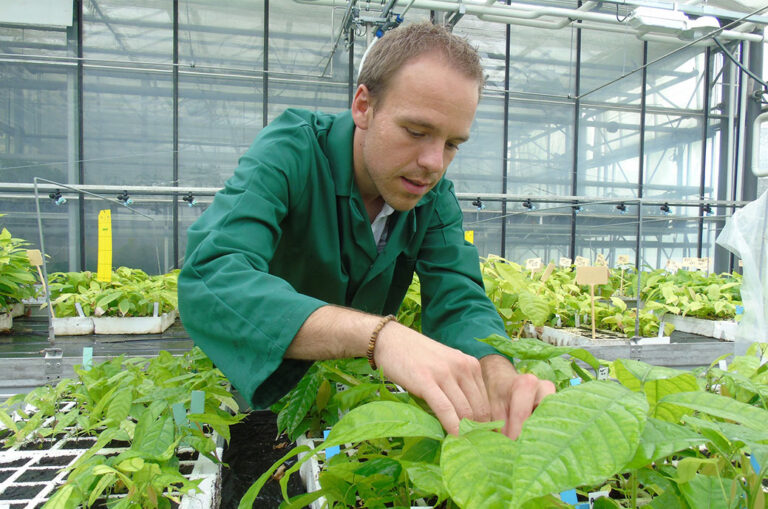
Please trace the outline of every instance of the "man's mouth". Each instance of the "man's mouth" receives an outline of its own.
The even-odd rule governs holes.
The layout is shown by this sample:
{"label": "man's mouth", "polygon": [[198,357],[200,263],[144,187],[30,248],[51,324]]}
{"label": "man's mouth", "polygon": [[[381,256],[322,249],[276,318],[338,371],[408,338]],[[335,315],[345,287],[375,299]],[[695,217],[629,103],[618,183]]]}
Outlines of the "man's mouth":
{"label": "man's mouth", "polygon": [[405,177],[401,177],[401,180],[407,192],[411,193],[409,194],[420,195],[426,193],[430,186],[429,182],[409,179]]}

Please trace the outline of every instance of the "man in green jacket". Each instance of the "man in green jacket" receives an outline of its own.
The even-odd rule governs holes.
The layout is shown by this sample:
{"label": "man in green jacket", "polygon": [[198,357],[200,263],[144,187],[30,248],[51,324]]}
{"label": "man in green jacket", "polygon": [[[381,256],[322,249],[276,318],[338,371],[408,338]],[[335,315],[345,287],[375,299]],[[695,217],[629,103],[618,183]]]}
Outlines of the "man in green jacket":
{"label": "man in green jacket", "polygon": [[[314,360],[365,356],[391,380],[427,402],[448,432],[457,433],[460,418],[506,420],[503,432],[514,439],[542,397],[555,391],[552,383],[517,373],[509,360],[475,339],[505,333],[503,324],[483,288],[476,248],[464,241],[461,212],[450,181],[444,175],[460,144],[467,140],[484,80],[476,50],[444,28],[423,23],[391,30],[374,45],[366,57],[350,111],[335,116],[290,109],[262,130],[210,207],[190,228],[186,258],[179,279],[179,305],[183,322],[191,336],[255,407],[267,406],[291,389]],[[395,314],[416,271],[421,281],[423,335],[382,315]]]}

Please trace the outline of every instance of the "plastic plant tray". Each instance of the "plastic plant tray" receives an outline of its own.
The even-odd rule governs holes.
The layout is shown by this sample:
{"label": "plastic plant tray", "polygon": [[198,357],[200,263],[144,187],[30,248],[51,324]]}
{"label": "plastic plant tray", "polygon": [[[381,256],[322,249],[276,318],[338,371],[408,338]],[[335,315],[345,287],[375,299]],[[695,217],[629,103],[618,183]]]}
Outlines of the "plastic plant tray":
{"label": "plastic plant tray", "polygon": [[676,330],[729,341],[735,341],[738,328],[738,323],[734,321],[718,320],[710,320],[693,317],[667,314],[663,317],[665,321],[674,325]]}
{"label": "plastic plant tray", "polygon": [[548,326],[544,326],[540,328],[536,328],[537,337],[547,343],[556,346],[578,346],[603,345],[607,346],[635,344],[644,345],[649,345],[670,344],[670,336],[649,337],[647,338],[640,338],[636,341],[622,336],[618,334],[605,331],[597,330],[596,339],[592,340],[591,331],[579,328],[564,328],[560,329]]}
{"label": "plastic plant tray", "polygon": [[[62,470],[76,461],[96,442],[96,437],[76,436],[71,428],[64,436],[17,444],[10,448],[0,450],[0,508],[7,506],[11,509],[34,509],[42,506],[66,480],[68,473]],[[179,458],[179,470],[190,480],[201,479],[199,486],[200,491],[182,494],[180,509],[197,509],[218,508],[220,499],[220,466],[191,448],[180,448],[177,454]],[[102,455],[117,454],[125,450],[125,447],[105,447],[96,453]],[[223,451],[223,440],[215,432],[213,437],[217,444],[216,453],[221,458]],[[61,410],[66,410],[75,403],[66,403]],[[26,408],[27,413],[33,412],[34,408]],[[111,494],[110,498],[120,497]],[[0,425],[0,431],[6,429]]]}
{"label": "plastic plant tray", "polygon": [[160,334],[170,327],[179,315],[176,309],[158,316],[146,317],[74,317],[54,318],[54,333],[58,336],[95,334],[105,334],[109,335],[122,334]]}

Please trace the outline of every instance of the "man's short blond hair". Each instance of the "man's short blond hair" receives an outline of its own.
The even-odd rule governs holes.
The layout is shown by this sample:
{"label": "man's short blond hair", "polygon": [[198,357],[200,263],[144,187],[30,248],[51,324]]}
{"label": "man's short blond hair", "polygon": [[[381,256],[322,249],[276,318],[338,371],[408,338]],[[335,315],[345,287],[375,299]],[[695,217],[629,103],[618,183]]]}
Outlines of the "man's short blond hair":
{"label": "man's short blond hair", "polygon": [[358,85],[365,85],[369,91],[373,104],[383,97],[389,87],[390,81],[397,71],[410,60],[422,55],[435,52],[440,54],[456,69],[468,77],[478,81],[478,91],[481,91],[485,81],[483,70],[477,50],[465,39],[452,33],[447,27],[433,24],[429,22],[421,22],[399,27],[388,32],[370,48],[358,77]]}

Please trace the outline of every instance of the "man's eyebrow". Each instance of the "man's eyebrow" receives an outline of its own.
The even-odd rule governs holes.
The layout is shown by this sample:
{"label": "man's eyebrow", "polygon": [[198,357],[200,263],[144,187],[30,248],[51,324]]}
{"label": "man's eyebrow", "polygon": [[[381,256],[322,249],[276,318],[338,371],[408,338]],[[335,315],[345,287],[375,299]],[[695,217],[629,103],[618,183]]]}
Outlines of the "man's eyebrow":
{"label": "man's eyebrow", "polygon": [[[409,124],[429,130],[435,130],[435,126],[431,123],[422,120],[407,118],[405,118],[404,121]],[[459,143],[464,143],[470,139],[470,135],[459,135],[451,138],[450,137],[451,141],[456,141]]]}

